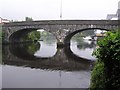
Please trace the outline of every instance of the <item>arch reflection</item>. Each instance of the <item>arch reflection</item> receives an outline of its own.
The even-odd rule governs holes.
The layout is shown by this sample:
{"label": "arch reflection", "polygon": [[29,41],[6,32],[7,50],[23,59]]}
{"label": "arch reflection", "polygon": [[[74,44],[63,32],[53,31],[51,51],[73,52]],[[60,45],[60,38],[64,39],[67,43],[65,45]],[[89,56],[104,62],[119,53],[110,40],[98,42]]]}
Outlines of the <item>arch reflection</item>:
{"label": "arch reflection", "polygon": [[3,47],[4,55],[3,53],[4,57],[3,60],[3,64],[19,66],[26,67],[34,68],[38,69],[42,69],[59,70],[75,71],[82,70],[87,70],[91,69],[91,67],[94,63],[94,62],[81,58],[72,53],[72,50],[71,52],[70,47],[66,47],[62,49],[57,49],[57,50],[54,56],[50,57],[42,58],[44,57],[38,57],[34,56],[34,53],[42,46],[38,43],[36,43],[33,45],[37,47],[31,52],[29,52],[29,48],[25,49],[25,47],[31,47],[28,44],[24,45],[12,45],[5,47]]}

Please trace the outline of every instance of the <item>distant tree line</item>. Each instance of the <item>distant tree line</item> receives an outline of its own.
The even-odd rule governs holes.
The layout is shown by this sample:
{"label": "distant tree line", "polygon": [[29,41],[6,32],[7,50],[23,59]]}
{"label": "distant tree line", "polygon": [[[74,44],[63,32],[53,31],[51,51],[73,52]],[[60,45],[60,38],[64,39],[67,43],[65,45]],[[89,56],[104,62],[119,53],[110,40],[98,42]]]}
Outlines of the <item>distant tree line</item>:
{"label": "distant tree line", "polygon": [[33,21],[32,17],[25,17],[25,21]]}

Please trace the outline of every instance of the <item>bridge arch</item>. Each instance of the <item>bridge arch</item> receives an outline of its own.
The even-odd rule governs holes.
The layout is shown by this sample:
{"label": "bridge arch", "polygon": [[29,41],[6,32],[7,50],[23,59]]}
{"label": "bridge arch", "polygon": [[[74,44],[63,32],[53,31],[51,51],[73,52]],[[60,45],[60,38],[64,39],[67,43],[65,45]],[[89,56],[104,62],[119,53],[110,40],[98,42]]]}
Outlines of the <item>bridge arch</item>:
{"label": "bridge arch", "polygon": [[[2,30],[4,34],[3,44],[4,42],[6,43],[10,43],[9,38],[10,37],[12,37],[15,35],[11,35],[15,32],[23,29],[30,28],[41,29],[45,29],[47,31],[52,33],[56,36],[58,44],[60,41],[63,45],[64,44],[64,40],[67,35],[68,37],[68,33],[72,33],[73,32],[77,30],[78,32],[78,29],[93,28],[102,28],[115,30],[118,29],[118,21],[116,20],[40,20],[42,21],[37,21],[27,22],[23,21],[25,22],[14,22],[6,23],[2,25]],[[15,36],[18,37],[19,39],[19,36]],[[12,40],[14,38],[10,39]],[[19,33],[21,34],[20,31]],[[68,31],[69,29],[69,32]]]}
{"label": "bridge arch", "polygon": [[80,32],[91,30],[101,30],[110,31],[110,30],[102,28],[86,28],[84,29],[79,29],[75,31],[70,33],[67,35],[66,36],[64,40],[64,44],[66,45],[70,45],[70,41],[72,37],[76,34]]}
{"label": "bridge arch", "polygon": [[56,35],[55,37],[54,33],[50,32],[50,31],[43,28],[25,28],[18,30],[12,33],[9,37],[9,42],[12,43],[17,43],[22,42],[21,39],[22,37],[29,33],[33,31],[36,31],[40,29],[41,30],[42,29],[47,32],[51,33],[56,39],[57,41]]}

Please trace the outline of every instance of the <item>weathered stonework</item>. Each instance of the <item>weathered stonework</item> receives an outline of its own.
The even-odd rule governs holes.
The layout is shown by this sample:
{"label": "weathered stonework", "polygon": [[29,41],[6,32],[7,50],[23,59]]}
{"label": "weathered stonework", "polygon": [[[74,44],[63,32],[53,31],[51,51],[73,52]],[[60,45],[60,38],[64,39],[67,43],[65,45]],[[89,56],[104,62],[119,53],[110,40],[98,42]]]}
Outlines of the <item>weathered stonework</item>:
{"label": "weathered stonework", "polygon": [[[17,22],[5,23],[2,27],[2,29],[5,35],[4,40],[8,42],[8,43],[15,42],[19,42],[19,38],[23,35],[21,34],[27,33],[31,31],[39,29],[43,29],[53,34],[53,36],[54,34],[57,40],[59,42],[57,43],[62,42],[63,44],[65,43],[64,40],[70,33],[74,33],[74,32],[79,30],[79,31],[84,29],[91,28],[101,29],[114,30],[118,28],[118,21],[116,20],[47,20],[43,21],[39,21],[23,22]],[[20,31],[19,32],[19,33],[16,32]]]}

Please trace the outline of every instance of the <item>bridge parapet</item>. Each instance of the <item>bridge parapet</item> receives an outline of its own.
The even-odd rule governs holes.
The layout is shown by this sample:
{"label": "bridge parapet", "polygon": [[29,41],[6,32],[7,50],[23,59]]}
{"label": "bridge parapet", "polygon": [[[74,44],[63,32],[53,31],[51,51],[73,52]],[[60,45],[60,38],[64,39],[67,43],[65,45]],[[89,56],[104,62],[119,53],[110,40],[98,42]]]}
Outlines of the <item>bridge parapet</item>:
{"label": "bridge parapet", "polygon": [[19,26],[23,25],[27,26],[25,25],[31,25],[29,26],[34,25],[81,25],[79,24],[84,25],[82,24],[86,25],[84,24],[88,25],[92,24],[95,25],[93,24],[100,25],[108,25],[106,24],[111,25],[117,25],[118,23],[118,21],[116,20],[42,20],[44,21],[40,20],[42,21],[31,21],[27,22],[29,21],[15,22],[7,23],[4,25],[9,26],[16,26],[21,25]]}

